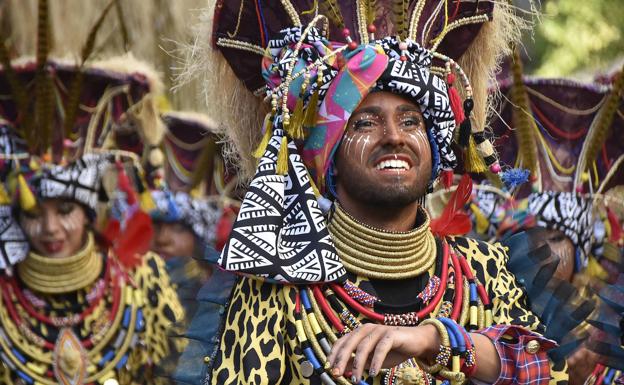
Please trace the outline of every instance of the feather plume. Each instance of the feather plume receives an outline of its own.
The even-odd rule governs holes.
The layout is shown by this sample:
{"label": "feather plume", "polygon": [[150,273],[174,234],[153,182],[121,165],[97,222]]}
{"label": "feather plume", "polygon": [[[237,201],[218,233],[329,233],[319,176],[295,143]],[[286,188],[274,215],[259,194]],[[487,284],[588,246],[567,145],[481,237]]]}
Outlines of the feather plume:
{"label": "feather plume", "polygon": [[393,21],[396,27],[397,33],[402,39],[407,38],[408,14],[409,0],[393,0],[392,9]]}
{"label": "feather plume", "polygon": [[367,25],[369,25],[373,24],[376,18],[377,2],[376,0],[365,0],[366,8],[366,15]]}
{"label": "feather plume", "polygon": [[335,0],[322,0],[319,4],[320,13],[326,16],[330,19],[333,24],[341,26],[341,28],[344,28],[344,20],[338,2]]}
{"label": "feather plume", "polygon": [[461,179],[456,191],[454,192],[439,218],[433,219],[430,226],[434,234],[440,237],[452,235],[460,235],[468,233],[471,229],[471,222],[470,218],[464,209],[465,205],[469,202],[472,191],[472,180],[468,174],[464,174]]}
{"label": "feather plume", "polygon": [[195,169],[191,177],[191,190],[197,187],[206,177],[209,172],[214,169],[215,158],[215,154],[218,152],[217,145],[214,139],[210,139],[212,140],[208,140],[201,152],[199,157],[196,162],[194,168]]}
{"label": "feather plume", "polygon": [[41,151],[45,151],[49,145],[52,128],[52,123],[54,108],[52,81],[46,67],[50,50],[51,42],[49,17],[47,0],[39,0],[38,5],[37,43],[36,58],[35,91],[35,126],[39,131],[36,137],[36,145]]}
{"label": "feather plume", "polygon": [[112,0],[102,12],[98,19],[89,32],[86,42],[82,49],[80,67],[75,76],[70,86],[65,110],[66,110],[64,125],[64,132],[66,137],[71,137],[71,132],[77,116],[84,77],[84,65],[91,55],[95,46],[96,36],[102,25],[105,18],[113,4],[117,4],[117,0]]}
{"label": "feather plume", "polygon": [[588,170],[594,159],[597,159],[599,152],[609,135],[612,129],[612,125],[615,113],[621,102],[624,89],[624,65],[614,81],[613,87],[605,102],[594,118],[590,126],[586,139],[585,139],[577,165],[577,169],[574,182],[576,186],[581,185],[581,175]]}
{"label": "feather plume", "polygon": [[22,124],[17,125],[19,134],[27,141],[29,146],[32,145],[31,115],[28,110],[30,108],[25,86],[23,85],[13,69],[9,54],[4,42],[6,38],[0,34],[0,62],[2,65],[6,79],[9,84],[18,112],[17,118]]}
{"label": "feather plume", "polygon": [[512,68],[513,80],[513,86],[511,92],[511,97],[513,104],[512,120],[518,144],[520,154],[524,167],[530,171],[532,175],[536,175],[538,166],[537,153],[537,145],[535,135],[537,129],[536,124],[531,114],[528,94],[522,78],[522,63],[517,49],[514,52]]}
{"label": "feather plume", "polygon": [[114,0],[114,3],[119,24],[120,31],[122,38],[124,49],[126,51],[129,49],[130,43],[128,30],[121,5],[120,0]]}

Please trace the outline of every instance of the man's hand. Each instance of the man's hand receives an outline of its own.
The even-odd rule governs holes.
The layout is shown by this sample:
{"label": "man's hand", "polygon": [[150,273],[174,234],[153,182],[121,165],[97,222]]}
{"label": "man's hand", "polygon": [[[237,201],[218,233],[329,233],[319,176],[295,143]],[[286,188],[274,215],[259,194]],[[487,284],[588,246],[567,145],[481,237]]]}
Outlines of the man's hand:
{"label": "man's hand", "polygon": [[331,367],[332,375],[337,376],[342,375],[346,372],[351,371],[351,381],[355,382],[362,378],[364,369],[368,368],[370,377],[378,374],[381,368],[388,368],[399,364],[411,358],[431,359],[439,351],[440,339],[437,329],[432,325],[412,327],[404,327],[369,324],[364,324],[336,341],[328,358]]}

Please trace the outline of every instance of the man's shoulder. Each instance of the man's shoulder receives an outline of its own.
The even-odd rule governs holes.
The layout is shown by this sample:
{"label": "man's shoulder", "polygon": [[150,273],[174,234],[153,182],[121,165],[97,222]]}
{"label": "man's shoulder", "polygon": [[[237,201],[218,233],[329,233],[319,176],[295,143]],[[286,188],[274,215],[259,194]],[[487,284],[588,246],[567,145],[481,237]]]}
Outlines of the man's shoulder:
{"label": "man's shoulder", "polygon": [[500,259],[507,260],[507,247],[498,242],[490,242],[463,236],[450,237],[450,242],[454,248],[468,259],[494,259],[498,260]]}

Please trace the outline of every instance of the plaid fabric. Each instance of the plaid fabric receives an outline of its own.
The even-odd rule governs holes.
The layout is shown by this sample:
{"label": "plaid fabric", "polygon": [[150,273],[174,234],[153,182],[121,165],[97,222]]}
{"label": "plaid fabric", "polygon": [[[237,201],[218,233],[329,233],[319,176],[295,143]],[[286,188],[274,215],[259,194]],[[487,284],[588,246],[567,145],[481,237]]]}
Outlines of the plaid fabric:
{"label": "plaid fabric", "polygon": [[[500,357],[501,365],[501,371],[499,377],[493,385],[523,384],[546,385],[550,382],[550,369],[547,351],[552,348],[558,346],[555,342],[519,326],[511,325],[495,325],[477,332],[486,336],[492,340]],[[540,347],[537,353],[533,354],[526,351],[527,344],[534,339],[540,343]]]}

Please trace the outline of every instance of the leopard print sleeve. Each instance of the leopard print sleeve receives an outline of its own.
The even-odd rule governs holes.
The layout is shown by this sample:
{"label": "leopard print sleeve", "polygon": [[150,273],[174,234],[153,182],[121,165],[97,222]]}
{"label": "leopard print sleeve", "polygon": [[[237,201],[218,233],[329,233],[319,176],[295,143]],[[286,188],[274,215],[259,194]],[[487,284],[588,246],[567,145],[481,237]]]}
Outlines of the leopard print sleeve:
{"label": "leopard print sleeve", "polygon": [[311,384],[311,382],[300,374],[300,364],[304,359],[297,342],[294,314],[296,291],[293,287],[265,283],[256,279],[242,277],[234,288],[224,323],[218,350],[214,360],[210,383],[215,385],[251,383],[261,385]]}
{"label": "leopard print sleeve", "polygon": [[[476,276],[484,285],[493,303],[493,318],[495,324],[517,325],[542,334],[545,329],[539,318],[530,310],[526,293],[523,287],[517,282],[516,278],[506,267],[508,260],[508,249],[499,243],[492,244],[468,238],[458,237],[451,241],[458,251],[467,257]],[[567,366],[565,362],[557,364],[549,361],[550,373],[550,385],[566,385],[568,380]]]}
{"label": "leopard print sleeve", "polygon": [[468,238],[456,237],[453,242],[457,250],[467,257],[478,279],[482,282],[492,301],[494,322],[498,324],[518,325],[539,333],[543,333],[544,327],[537,316],[529,310],[526,293],[513,274],[509,272],[506,266],[508,258],[506,249],[499,243],[492,244]]}

